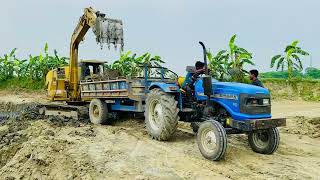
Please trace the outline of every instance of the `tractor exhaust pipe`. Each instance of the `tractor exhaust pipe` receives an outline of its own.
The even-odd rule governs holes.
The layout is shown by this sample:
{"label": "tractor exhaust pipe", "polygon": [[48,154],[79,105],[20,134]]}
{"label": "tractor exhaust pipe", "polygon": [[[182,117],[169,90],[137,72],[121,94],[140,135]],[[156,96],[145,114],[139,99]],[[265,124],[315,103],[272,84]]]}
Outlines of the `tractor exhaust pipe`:
{"label": "tractor exhaust pipe", "polygon": [[209,75],[208,70],[207,57],[207,53],[206,48],[203,42],[199,41],[199,44],[202,46],[203,50],[204,61],[205,67],[205,74],[208,75]]}
{"label": "tractor exhaust pipe", "polygon": [[207,54],[206,49],[204,43],[200,41],[201,42],[199,42],[203,49],[204,60],[205,68],[205,75],[206,76],[202,77],[203,83],[204,93],[207,97],[207,106],[209,107],[211,103],[210,102],[211,95],[213,94],[212,87],[212,78],[209,74],[208,69],[207,58]]}

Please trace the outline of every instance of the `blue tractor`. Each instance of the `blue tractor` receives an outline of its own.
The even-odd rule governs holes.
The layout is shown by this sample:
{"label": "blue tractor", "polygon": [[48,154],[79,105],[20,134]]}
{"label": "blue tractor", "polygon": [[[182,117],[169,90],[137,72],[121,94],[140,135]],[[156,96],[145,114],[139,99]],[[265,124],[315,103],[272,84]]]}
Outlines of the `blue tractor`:
{"label": "blue tractor", "polygon": [[[219,82],[213,79],[208,73],[205,46],[201,43],[203,48],[206,73],[202,77],[198,77],[192,84],[193,88],[190,92],[186,92],[179,84],[178,77],[175,73],[163,67],[150,67],[145,65],[139,76],[135,77],[111,77],[107,79],[89,79],[80,81],[80,92],[82,101],[89,103],[89,113],[90,121],[95,124],[108,123],[108,116],[124,112],[144,113],[146,127],[148,132],[153,139],[160,140],[168,140],[174,134],[177,129],[179,120],[191,123],[192,128],[197,135],[197,141],[200,151],[205,158],[213,160],[219,160],[224,156],[227,146],[227,134],[236,133],[247,133],[250,147],[256,152],[266,154],[272,154],[277,148],[279,144],[279,133],[277,127],[285,125],[287,119],[271,119],[271,107],[270,94],[268,90],[260,87],[246,84],[230,82]],[[188,71],[194,71],[189,66]]]}
{"label": "blue tractor", "polygon": [[[190,122],[194,132],[197,133],[197,143],[200,151],[205,158],[216,161],[221,159],[225,154],[227,146],[227,134],[244,133],[248,134],[248,141],[253,151],[264,154],[271,154],[276,151],[279,145],[279,132],[277,127],[286,125],[286,118],[271,119],[271,105],[270,92],[264,88],[241,83],[229,82],[219,82],[213,79],[208,73],[206,55],[206,50],[204,44],[200,42],[203,48],[206,73],[203,77],[196,79],[193,85],[194,88],[191,93],[191,96],[174,83],[162,82],[150,82],[145,103],[145,119],[147,130],[152,137],[159,140],[166,140],[173,134],[177,127],[178,120]],[[193,71],[190,67],[186,70]]]}

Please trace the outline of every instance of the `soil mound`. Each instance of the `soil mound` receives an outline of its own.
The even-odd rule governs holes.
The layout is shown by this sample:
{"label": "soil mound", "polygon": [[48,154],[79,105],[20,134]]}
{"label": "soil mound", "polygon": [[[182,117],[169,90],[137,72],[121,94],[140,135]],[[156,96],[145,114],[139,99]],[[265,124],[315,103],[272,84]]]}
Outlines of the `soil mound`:
{"label": "soil mound", "polygon": [[282,128],[282,131],[285,132],[293,134],[303,135],[307,135],[312,138],[319,138],[320,136],[320,117],[313,118],[309,118],[302,116],[297,116],[294,118],[289,119],[289,123],[290,122],[286,127]]}

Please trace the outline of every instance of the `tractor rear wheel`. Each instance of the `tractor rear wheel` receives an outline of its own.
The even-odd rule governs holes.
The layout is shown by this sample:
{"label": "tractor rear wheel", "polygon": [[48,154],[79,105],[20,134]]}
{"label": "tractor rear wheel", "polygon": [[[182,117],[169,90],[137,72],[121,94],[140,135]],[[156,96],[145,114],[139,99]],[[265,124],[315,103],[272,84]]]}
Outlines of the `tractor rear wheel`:
{"label": "tractor rear wheel", "polygon": [[91,123],[96,124],[103,124],[107,123],[108,117],[108,107],[106,103],[102,100],[98,99],[92,99],[90,103],[89,110],[89,116]]}
{"label": "tractor rear wheel", "polygon": [[268,129],[260,130],[253,131],[249,133],[248,138],[249,144],[253,151],[258,153],[265,154],[270,154],[274,153],[277,149],[279,145],[280,139],[279,132],[277,128],[272,128]]}
{"label": "tractor rear wheel", "polygon": [[175,132],[177,128],[179,118],[178,114],[179,110],[177,106],[177,101],[175,100],[173,95],[164,92],[157,88],[151,90],[147,96],[145,107],[146,107],[145,112],[145,121],[147,130],[151,137],[158,140],[168,140]]}
{"label": "tractor rear wheel", "polygon": [[226,132],[223,126],[218,121],[212,120],[202,122],[198,130],[197,137],[197,141],[198,147],[202,155],[207,159],[217,161],[224,157],[226,151],[227,145],[227,137]]}

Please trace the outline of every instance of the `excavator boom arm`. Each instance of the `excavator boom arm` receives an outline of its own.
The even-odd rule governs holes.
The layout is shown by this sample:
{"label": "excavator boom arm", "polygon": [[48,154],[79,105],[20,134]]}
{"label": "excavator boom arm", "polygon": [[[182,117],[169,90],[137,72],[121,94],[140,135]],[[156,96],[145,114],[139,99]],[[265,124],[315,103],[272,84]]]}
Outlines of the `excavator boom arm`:
{"label": "excavator boom arm", "polygon": [[96,41],[102,45],[103,43],[110,44],[114,44],[115,48],[119,43],[122,49],[124,44],[123,41],[123,30],[122,21],[120,20],[106,18],[105,15],[97,11],[90,7],[84,9],[84,13],[81,18],[74,31],[71,38],[70,48],[69,79],[68,96],[71,101],[77,101],[81,99],[79,89],[79,84],[78,55],[79,45],[82,40],[89,29],[93,27],[93,31],[96,36]]}
{"label": "excavator boom arm", "polygon": [[79,81],[78,76],[79,72],[78,71],[78,52],[79,44],[83,39],[88,30],[95,24],[97,18],[96,13],[96,12],[93,8],[89,7],[84,9],[84,13],[76,27],[71,38],[70,49],[70,59],[69,68],[70,70],[69,89],[71,92],[69,95],[72,101],[73,100],[77,100],[79,97],[78,85]]}

